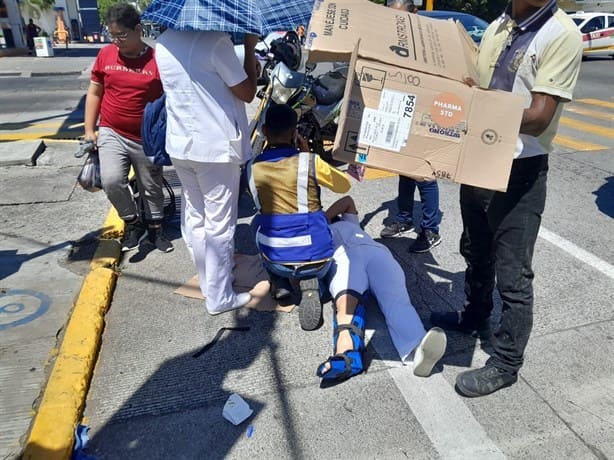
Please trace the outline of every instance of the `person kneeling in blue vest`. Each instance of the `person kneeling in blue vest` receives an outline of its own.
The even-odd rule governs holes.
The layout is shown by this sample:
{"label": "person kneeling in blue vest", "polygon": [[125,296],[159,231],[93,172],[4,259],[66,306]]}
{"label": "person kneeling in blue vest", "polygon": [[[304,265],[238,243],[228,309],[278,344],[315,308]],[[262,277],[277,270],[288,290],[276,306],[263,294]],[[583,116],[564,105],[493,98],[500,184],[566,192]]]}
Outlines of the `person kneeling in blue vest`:
{"label": "person kneeling in blue vest", "polygon": [[348,176],[327,163],[314,153],[310,153],[307,141],[298,135],[296,128],[297,120],[296,112],[286,104],[271,105],[266,113],[262,131],[267,140],[267,145],[263,153],[248,163],[247,172],[251,194],[259,213],[256,217],[256,241],[265,267],[271,280],[271,292],[276,301],[292,294],[289,280],[298,280],[301,292],[299,315],[301,326],[304,330],[317,329],[322,323],[322,307],[320,297],[319,281],[325,277],[331,265],[334,251],[332,237],[320,199],[320,186],[324,186],[337,193],[346,193],[352,187]]}

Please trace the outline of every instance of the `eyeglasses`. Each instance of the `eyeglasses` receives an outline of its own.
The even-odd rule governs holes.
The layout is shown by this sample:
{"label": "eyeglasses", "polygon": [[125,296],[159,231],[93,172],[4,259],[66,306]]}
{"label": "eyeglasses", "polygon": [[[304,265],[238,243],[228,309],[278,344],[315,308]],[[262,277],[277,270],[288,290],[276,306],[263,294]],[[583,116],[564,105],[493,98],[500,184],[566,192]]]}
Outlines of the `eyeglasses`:
{"label": "eyeglasses", "polygon": [[121,42],[125,41],[128,37],[129,33],[127,32],[122,32],[124,33],[114,34],[109,34],[109,39],[113,42],[117,41]]}

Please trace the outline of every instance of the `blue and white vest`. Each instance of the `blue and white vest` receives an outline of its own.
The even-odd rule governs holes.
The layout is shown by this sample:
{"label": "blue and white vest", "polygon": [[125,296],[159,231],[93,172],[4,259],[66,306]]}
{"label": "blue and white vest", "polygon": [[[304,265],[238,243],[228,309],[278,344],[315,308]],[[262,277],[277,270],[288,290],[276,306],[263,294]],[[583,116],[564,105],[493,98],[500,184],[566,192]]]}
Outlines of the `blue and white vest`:
{"label": "blue and white vest", "polygon": [[[257,230],[256,235],[257,244],[262,254],[272,262],[290,264],[321,261],[332,257],[334,250],[332,238],[325,213],[320,204],[320,194],[316,176],[315,155],[307,152],[300,152],[294,148],[278,148],[265,151],[254,160],[250,161],[247,166],[247,171],[250,189],[259,214],[256,219]],[[286,191],[285,201],[297,204],[293,210],[286,209],[281,212],[269,212],[276,207],[273,203],[261,202],[261,199],[271,199],[271,191],[277,184],[278,189],[283,187]],[[253,168],[267,168],[266,183],[258,183],[258,172]],[[258,189],[267,186],[268,193],[258,193]]]}

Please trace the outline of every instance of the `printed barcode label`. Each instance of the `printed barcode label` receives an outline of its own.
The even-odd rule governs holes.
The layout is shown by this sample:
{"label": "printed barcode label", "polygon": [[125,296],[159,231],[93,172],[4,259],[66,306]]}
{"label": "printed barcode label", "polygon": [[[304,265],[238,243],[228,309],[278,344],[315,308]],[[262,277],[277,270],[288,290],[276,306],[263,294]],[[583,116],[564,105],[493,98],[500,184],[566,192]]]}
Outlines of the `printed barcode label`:
{"label": "printed barcode label", "polygon": [[416,95],[387,89],[382,91],[378,109],[364,108],[358,140],[360,144],[369,145],[399,152],[407,143],[416,105]]}
{"label": "printed barcode label", "polygon": [[390,122],[388,128],[388,130],[386,134],[386,143],[390,143],[391,141],[396,128],[396,123],[394,122]]}

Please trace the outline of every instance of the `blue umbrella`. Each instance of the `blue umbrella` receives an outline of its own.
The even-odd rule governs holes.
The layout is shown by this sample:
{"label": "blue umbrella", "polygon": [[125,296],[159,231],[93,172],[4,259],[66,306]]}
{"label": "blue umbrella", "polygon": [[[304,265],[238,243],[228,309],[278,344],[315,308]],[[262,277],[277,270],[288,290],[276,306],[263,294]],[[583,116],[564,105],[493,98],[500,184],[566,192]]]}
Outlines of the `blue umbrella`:
{"label": "blue umbrella", "polygon": [[223,31],[235,34],[250,33],[266,36],[270,32],[293,29],[300,25],[307,25],[311,16],[314,0],[153,0],[141,17],[172,29],[189,31],[196,30]]}

